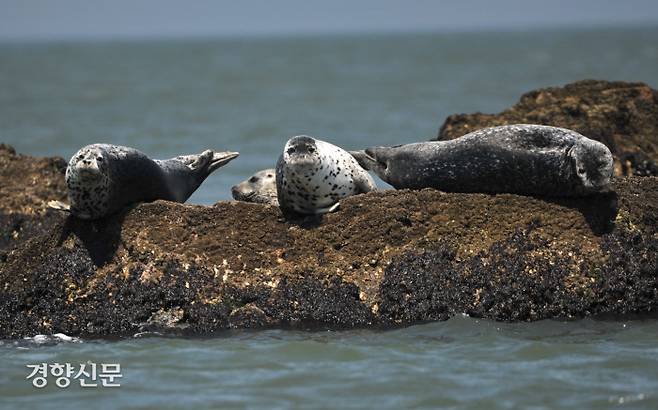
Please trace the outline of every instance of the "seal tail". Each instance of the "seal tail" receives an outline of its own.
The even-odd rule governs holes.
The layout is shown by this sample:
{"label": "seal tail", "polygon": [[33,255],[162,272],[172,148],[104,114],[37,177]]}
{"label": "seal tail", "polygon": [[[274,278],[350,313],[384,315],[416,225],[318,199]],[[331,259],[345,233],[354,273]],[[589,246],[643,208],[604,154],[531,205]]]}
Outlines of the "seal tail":
{"label": "seal tail", "polygon": [[180,156],[174,159],[181,162],[204,179],[213,172],[239,156],[239,152],[232,152],[228,151],[220,152],[215,152],[212,150],[206,150],[200,154]]}
{"label": "seal tail", "polygon": [[360,150],[356,151],[348,151],[350,155],[352,155],[362,168],[366,170],[371,170],[373,165],[376,163],[376,160],[367,153],[366,150]]}

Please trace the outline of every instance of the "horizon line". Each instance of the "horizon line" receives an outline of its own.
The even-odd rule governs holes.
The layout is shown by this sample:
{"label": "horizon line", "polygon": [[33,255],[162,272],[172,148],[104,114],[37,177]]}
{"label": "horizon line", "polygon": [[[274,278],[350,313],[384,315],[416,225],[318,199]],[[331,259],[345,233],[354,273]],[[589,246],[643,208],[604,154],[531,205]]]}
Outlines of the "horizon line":
{"label": "horizon line", "polygon": [[283,31],[260,32],[210,33],[129,34],[115,33],[111,34],[61,35],[48,36],[44,35],[28,36],[0,36],[0,44],[33,43],[78,43],[101,42],[141,42],[160,41],[231,40],[291,39],[295,38],[302,39],[366,36],[440,35],[445,34],[468,34],[542,32],[561,30],[567,30],[572,32],[600,30],[637,30],[658,29],[658,22],[646,20],[641,22],[625,23],[608,22],[579,24],[567,23],[520,25],[516,25],[505,27],[496,26],[424,28],[413,29],[353,30]]}

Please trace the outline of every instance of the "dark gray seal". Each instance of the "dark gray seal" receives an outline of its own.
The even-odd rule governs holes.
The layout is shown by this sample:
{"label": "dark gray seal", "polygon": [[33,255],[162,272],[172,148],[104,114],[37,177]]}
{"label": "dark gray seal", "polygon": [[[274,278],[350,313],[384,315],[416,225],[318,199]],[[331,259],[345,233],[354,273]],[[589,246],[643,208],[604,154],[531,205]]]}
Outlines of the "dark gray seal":
{"label": "dark gray seal", "polygon": [[376,184],[372,178],[347,151],[329,143],[306,136],[297,136],[290,139],[286,144],[283,152],[278,161],[276,168],[277,193],[280,207],[284,213],[291,212],[310,215],[331,212],[338,208],[340,199],[353,195],[368,192],[376,189]]}
{"label": "dark gray seal", "polygon": [[277,197],[276,180],[276,169],[266,169],[257,172],[248,179],[232,187],[232,195],[235,200],[247,202],[269,204],[277,206],[279,205]]}
{"label": "dark gray seal", "polygon": [[196,155],[187,155],[165,160],[152,160],[141,152],[132,148],[107,144],[92,144],[81,149],[71,158],[66,171],[66,180],[71,214],[83,219],[97,219],[117,211],[130,203],[147,202],[161,199],[184,203],[207,177],[214,171],[238,156],[237,152],[215,152],[208,150]]}
{"label": "dark gray seal", "polygon": [[454,192],[508,193],[554,196],[580,196],[609,190],[610,182],[613,172],[613,158],[609,149],[603,144],[568,129],[540,125],[518,124],[481,129],[453,140],[415,143],[390,147],[377,147],[351,153],[364,168],[374,171],[380,178],[398,189],[406,188],[419,189],[428,187]]}

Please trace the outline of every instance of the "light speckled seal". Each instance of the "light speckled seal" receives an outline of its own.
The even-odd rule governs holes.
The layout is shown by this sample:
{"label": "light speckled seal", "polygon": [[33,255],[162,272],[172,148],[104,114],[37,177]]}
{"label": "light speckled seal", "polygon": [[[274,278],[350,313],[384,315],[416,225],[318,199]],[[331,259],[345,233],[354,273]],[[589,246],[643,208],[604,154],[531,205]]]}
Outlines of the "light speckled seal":
{"label": "light speckled seal", "polygon": [[609,149],[603,144],[569,129],[529,124],[518,124],[481,129],[453,140],[415,143],[390,147],[377,147],[351,153],[364,168],[374,171],[379,177],[398,189],[406,188],[415,189],[430,187],[453,192],[509,193],[552,196],[581,196],[609,190],[610,182],[613,172],[613,158]]}
{"label": "light speckled seal", "polygon": [[215,152],[207,150],[200,154],[181,156],[166,160],[154,160],[137,150],[132,148],[107,144],[92,144],[81,149],[71,158],[66,171],[66,180],[70,205],[70,213],[82,219],[97,219],[117,211],[129,204],[139,202],[147,202],[161,199],[184,203],[207,177],[211,173],[238,156],[235,152]]}
{"label": "light speckled seal", "polygon": [[290,139],[286,144],[283,152],[278,161],[276,168],[276,179],[279,204],[283,212],[293,212],[310,215],[331,212],[338,208],[340,199],[353,195],[368,192],[377,188],[372,178],[347,151],[329,143],[306,136],[297,136]]}
{"label": "light speckled seal", "polygon": [[277,206],[279,205],[277,197],[276,180],[276,169],[266,169],[257,172],[248,179],[232,187],[232,195],[235,200],[247,202],[270,204]]}

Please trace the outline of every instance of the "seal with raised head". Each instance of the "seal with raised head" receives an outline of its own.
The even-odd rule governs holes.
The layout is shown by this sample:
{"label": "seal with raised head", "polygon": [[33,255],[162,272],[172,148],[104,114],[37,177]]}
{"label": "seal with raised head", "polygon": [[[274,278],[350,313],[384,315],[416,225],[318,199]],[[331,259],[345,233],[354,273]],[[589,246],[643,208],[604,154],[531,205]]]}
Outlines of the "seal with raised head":
{"label": "seal with raised head", "polygon": [[351,153],[364,168],[374,171],[380,178],[398,189],[406,188],[417,189],[429,187],[452,192],[510,193],[552,196],[581,196],[609,190],[610,182],[613,172],[613,158],[609,149],[603,144],[569,129],[529,124],[516,124],[481,129],[452,140],[414,143],[390,147],[377,147]]}
{"label": "seal with raised head", "polygon": [[107,144],[94,144],[82,148],[71,158],[66,171],[66,180],[70,204],[69,209],[72,214],[82,219],[97,219],[117,211],[129,204],[140,202],[147,202],[161,199],[184,203],[207,177],[214,171],[238,156],[238,152],[215,152],[207,150],[200,154],[181,156],[165,160],[157,160],[151,159],[141,152],[133,148]]}
{"label": "seal with raised head", "polygon": [[284,212],[294,212],[302,214],[321,214],[334,211],[338,208],[340,199],[353,195],[368,192],[376,189],[376,184],[372,178],[348,152],[329,143],[303,135],[291,138],[285,145],[284,150],[277,163],[276,172],[277,193],[280,207]]}
{"label": "seal with raised head", "polygon": [[277,197],[276,180],[276,169],[266,169],[257,172],[248,179],[236,185],[231,188],[233,198],[239,201],[269,204],[277,206],[279,205]]}

